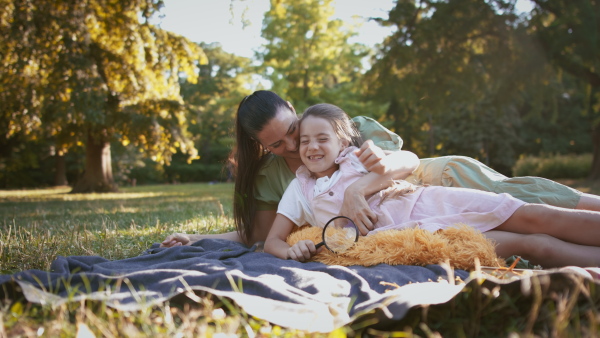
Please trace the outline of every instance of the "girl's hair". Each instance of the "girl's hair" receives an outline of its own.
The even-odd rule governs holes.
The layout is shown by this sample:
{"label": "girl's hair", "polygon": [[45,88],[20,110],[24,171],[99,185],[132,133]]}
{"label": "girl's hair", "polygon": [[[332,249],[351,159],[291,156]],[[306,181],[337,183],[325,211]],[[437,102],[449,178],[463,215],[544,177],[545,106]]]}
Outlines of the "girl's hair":
{"label": "girl's hair", "polygon": [[245,97],[238,106],[235,123],[236,144],[230,156],[230,160],[232,164],[235,177],[235,189],[233,207],[234,220],[239,236],[249,244],[252,234],[252,226],[257,207],[254,192],[256,177],[264,159],[264,155],[268,152],[258,140],[257,135],[281,108],[290,109],[286,101],[273,92],[260,90]]}
{"label": "girl's hair", "polygon": [[347,114],[340,108],[334,105],[324,103],[322,104],[317,104],[310,107],[305,110],[302,115],[301,122],[307,117],[310,116],[320,117],[329,121],[333,127],[334,131],[340,140],[344,140],[342,139],[348,140],[350,145],[360,147],[363,142],[361,135]]}

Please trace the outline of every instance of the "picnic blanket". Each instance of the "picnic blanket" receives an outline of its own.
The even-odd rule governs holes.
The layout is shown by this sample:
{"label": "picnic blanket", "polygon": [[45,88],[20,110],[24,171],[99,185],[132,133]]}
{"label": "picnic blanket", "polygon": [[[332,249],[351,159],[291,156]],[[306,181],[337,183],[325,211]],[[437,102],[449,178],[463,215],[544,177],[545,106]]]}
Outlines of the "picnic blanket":
{"label": "picnic blanket", "polygon": [[247,313],[280,326],[312,332],[328,332],[357,320],[368,318],[381,325],[402,319],[411,307],[424,304],[441,304],[451,299],[465,287],[464,283],[454,283],[455,278],[469,281],[468,271],[447,269],[440,265],[414,266],[382,264],[368,267],[360,266],[331,266],[316,262],[302,263],[290,260],[283,260],[266,253],[258,252],[239,243],[223,240],[205,239],[188,246],[160,249],[157,243],[137,257],[113,261],[97,256],[82,256],[58,257],[51,265],[50,271],[29,270],[9,275],[0,275],[0,297],[10,299],[22,295],[31,302],[56,306],[68,302],[78,302],[83,299],[105,301],[107,305],[117,309],[133,311],[176,299],[191,301],[207,293],[232,300]]}

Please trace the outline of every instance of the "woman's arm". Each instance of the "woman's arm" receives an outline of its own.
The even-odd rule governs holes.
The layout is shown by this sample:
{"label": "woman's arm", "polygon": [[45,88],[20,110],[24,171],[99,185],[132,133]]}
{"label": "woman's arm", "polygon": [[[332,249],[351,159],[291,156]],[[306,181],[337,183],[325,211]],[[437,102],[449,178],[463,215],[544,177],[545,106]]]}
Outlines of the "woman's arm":
{"label": "woman's arm", "polygon": [[227,232],[229,233],[215,234],[193,234],[175,233],[167,237],[162,243],[161,241],[160,247],[169,247],[186,245],[190,245],[199,240],[204,239],[222,239],[234,241],[243,243],[237,232]]}
{"label": "woman's arm", "polygon": [[369,231],[373,229],[373,225],[377,220],[376,216],[372,211],[366,201],[365,197],[391,186],[394,179],[404,179],[410,175],[419,165],[419,159],[414,153],[407,151],[398,151],[385,155],[382,149],[374,145],[371,141],[366,141],[356,153],[357,156],[369,172],[364,176],[349,186],[346,190],[344,196],[344,201],[339,214],[346,216],[352,219],[358,227],[362,235],[366,235]]}
{"label": "woman's arm", "polygon": [[[234,241],[246,244],[245,242],[236,231],[219,234],[191,234],[177,233],[170,235],[161,243],[160,247],[169,247],[185,245],[190,245],[199,240],[204,239],[222,239]],[[276,215],[276,210],[267,210],[265,211],[257,211],[254,220],[253,232],[251,242],[247,244],[252,245],[256,243],[265,241]]]}
{"label": "woman's arm", "polygon": [[282,259],[291,259],[303,262],[309,259],[320,251],[316,249],[315,243],[310,240],[306,240],[300,241],[290,248],[289,244],[285,241],[296,225],[286,217],[278,213],[265,242],[264,251]]}
{"label": "woman's arm", "polygon": [[267,237],[271,230],[277,215],[276,210],[260,210],[255,213],[255,215],[252,229],[253,231],[250,245],[254,244],[258,242],[262,242],[266,241]]}

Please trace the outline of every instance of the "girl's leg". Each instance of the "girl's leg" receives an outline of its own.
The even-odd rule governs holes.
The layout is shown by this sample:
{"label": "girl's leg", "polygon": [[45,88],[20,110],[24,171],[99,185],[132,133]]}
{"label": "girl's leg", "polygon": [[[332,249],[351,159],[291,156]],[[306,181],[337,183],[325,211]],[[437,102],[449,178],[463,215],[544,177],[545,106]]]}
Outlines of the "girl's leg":
{"label": "girl's leg", "polygon": [[584,210],[569,209],[539,204],[526,204],[521,207],[505,222],[493,230],[512,232],[519,234],[546,234],[561,240],[577,244],[592,246],[600,246],[600,212]]}
{"label": "girl's leg", "polygon": [[576,209],[588,210],[596,211],[600,211],[600,196],[591,194],[583,193],[576,207]]}
{"label": "girl's leg", "polygon": [[520,234],[509,232],[492,230],[484,233],[486,237],[491,239],[496,242],[496,253],[501,257],[508,257],[514,255],[518,255],[529,260],[534,264],[540,265],[544,268],[549,268],[566,266],[570,265],[584,267],[596,267],[600,266],[600,247],[587,246],[570,243],[544,234]]}

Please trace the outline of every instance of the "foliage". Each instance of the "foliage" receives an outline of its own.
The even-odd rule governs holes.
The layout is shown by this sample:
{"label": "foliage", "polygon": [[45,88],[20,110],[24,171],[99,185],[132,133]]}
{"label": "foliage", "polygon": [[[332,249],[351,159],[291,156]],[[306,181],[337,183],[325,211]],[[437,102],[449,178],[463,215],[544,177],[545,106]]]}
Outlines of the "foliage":
{"label": "foliage", "polygon": [[[396,29],[374,52],[349,41],[357,29],[333,18],[333,0],[272,0],[270,10],[265,14],[262,33],[267,42],[255,57],[262,65],[254,66],[252,60],[225,53],[218,44],[193,43],[149,24],[162,6],[161,0],[131,0],[116,2],[65,0],[51,2],[35,0],[0,0],[0,103],[0,188],[44,186],[65,182],[48,174],[58,171],[62,158],[67,163],[64,175],[72,185],[100,167],[96,174],[119,184],[159,182],[224,179],[236,106],[250,91],[259,73],[273,82],[273,90],[292,102],[300,114],[310,104],[325,102],[337,104],[353,116],[367,114],[402,136],[405,148],[423,157],[457,154],[474,157],[509,176],[517,158],[542,154],[588,153],[600,150],[598,70],[598,1],[536,1],[532,13],[517,14],[514,0],[398,0],[387,18],[375,19]],[[372,68],[365,74],[361,60],[373,53]],[[593,168],[600,167],[600,153],[593,153]]]}
{"label": "foliage", "polygon": [[519,159],[513,168],[513,176],[537,176],[552,179],[582,179],[588,176],[591,169],[592,158],[592,154],[574,155],[565,155],[543,156],[539,157],[531,156],[526,156]]}
{"label": "foliage", "polygon": [[[207,57],[207,63],[199,66],[198,81],[194,84],[186,82],[182,83],[181,88],[182,96],[188,107],[187,116],[190,125],[188,129],[193,136],[194,144],[199,153],[199,157],[191,163],[197,167],[203,168],[204,173],[188,177],[184,181],[198,180],[205,181],[219,180],[219,172],[225,167],[230,152],[234,142],[233,131],[233,123],[238,105],[242,98],[249,94],[248,89],[252,80],[251,76],[253,69],[250,59],[224,52],[219,44],[209,44],[199,43]],[[185,165],[180,160],[177,165],[183,170]],[[188,171],[195,171],[190,167]]]}
{"label": "foliage", "polygon": [[358,78],[362,69],[361,60],[368,52],[363,45],[351,44],[347,40],[355,34],[353,27],[345,27],[340,19],[331,19],[333,12],[332,0],[271,0],[271,8],[264,16],[262,35],[268,42],[257,56],[263,63],[267,76],[273,83],[272,90],[292,101],[299,112],[310,105],[323,102],[322,96],[323,92],[345,82],[352,82]]}
{"label": "foliage", "polygon": [[570,1],[562,0],[534,0],[536,5],[532,13],[529,24],[532,34],[536,37],[543,49],[546,56],[553,66],[571,75],[579,82],[580,90],[586,96],[580,111],[585,115],[591,115],[592,119],[593,161],[590,178],[600,179],[600,60],[597,56],[600,52],[600,38],[598,22],[600,22],[600,2],[585,0]]}
{"label": "foliage", "polygon": [[[501,140],[506,145],[517,136],[510,130],[515,122],[516,112],[513,104],[520,101],[517,69],[513,66],[521,57],[511,45],[515,42],[511,32],[517,17],[508,10],[513,5],[509,2],[497,1],[490,2],[461,0],[457,1],[399,1],[384,24],[397,26],[397,31],[385,40],[367,77],[371,95],[378,100],[389,103],[388,118],[395,120],[394,129],[403,136],[406,145],[412,150],[429,156],[456,153],[476,157],[485,162],[503,163],[515,155],[496,140]],[[471,148],[466,150],[461,144]]]}
{"label": "foliage", "polygon": [[[386,39],[375,55],[372,67],[364,78],[371,98],[388,105],[387,117],[392,121],[393,130],[403,137],[406,147],[422,157],[456,154],[474,157],[508,175],[514,162],[522,153],[535,153],[540,151],[540,140],[544,140],[543,146],[553,152],[568,152],[576,149],[565,145],[574,143],[583,147],[591,145],[587,120],[581,118],[580,86],[569,76],[546,61],[548,56],[535,32],[542,29],[527,17],[517,15],[514,0],[483,1],[479,0],[428,1],[400,0],[385,19],[378,19],[381,24],[395,26],[397,31]],[[562,135],[557,139],[551,136],[552,130],[560,129]],[[563,123],[570,125],[572,130],[562,130]]]}
{"label": "foliage", "polygon": [[[6,138],[22,135],[34,139],[51,139],[58,153],[63,154],[76,145],[86,144],[87,157],[86,178],[103,186],[112,186],[110,167],[110,140],[118,140],[125,144],[133,144],[157,161],[167,163],[177,148],[194,157],[195,150],[186,133],[186,121],[179,91],[179,74],[186,73],[190,81],[194,81],[197,61],[202,61],[202,50],[184,38],[159,29],[148,23],[148,19],[162,6],[162,1],[134,0],[113,2],[97,1],[57,1],[3,0],[0,30],[3,38],[0,44],[0,101],[5,103],[0,110],[0,125]],[[94,170],[105,177],[89,177]]]}
{"label": "foliage", "polygon": [[590,135],[592,131],[592,116],[582,113],[582,108],[586,100],[584,95],[571,76],[564,74],[560,83],[555,82],[553,86],[557,88],[553,90],[553,94],[548,93],[544,98],[535,98],[533,90],[526,93],[527,98],[519,109],[521,122],[518,131],[520,143],[514,146],[519,156],[525,155],[552,154],[577,154],[590,153],[593,146]]}

